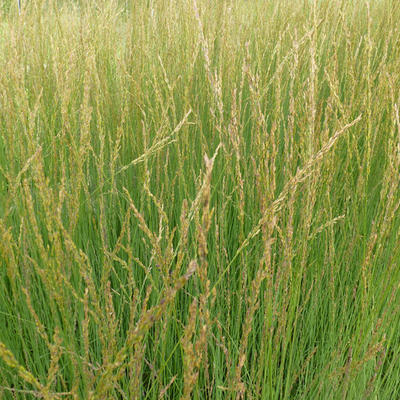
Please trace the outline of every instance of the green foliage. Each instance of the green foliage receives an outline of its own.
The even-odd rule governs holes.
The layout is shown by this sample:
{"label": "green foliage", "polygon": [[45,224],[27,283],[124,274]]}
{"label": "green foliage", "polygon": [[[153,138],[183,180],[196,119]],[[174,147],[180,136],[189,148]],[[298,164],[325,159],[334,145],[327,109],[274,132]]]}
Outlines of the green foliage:
{"label": "green foliage", "polygon": [[397,399],[400,394],[400,268],[400,113],[400,8],[397,1],[322,1],[221,0],[53,2],[27,1],[20,16],[14,4],[4,2],[0,20],[0,314],[0,397],[6,399],[162,399]]}

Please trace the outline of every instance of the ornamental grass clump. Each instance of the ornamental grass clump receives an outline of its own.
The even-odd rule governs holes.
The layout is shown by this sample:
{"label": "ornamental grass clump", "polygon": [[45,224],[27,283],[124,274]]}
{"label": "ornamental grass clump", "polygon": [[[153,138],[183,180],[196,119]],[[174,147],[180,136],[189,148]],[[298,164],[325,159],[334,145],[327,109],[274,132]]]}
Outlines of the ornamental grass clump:
{"label": "ornamental grass clump", "polygon": [[322,1],[222,0],[131,1],[101,0],[97,2],[32,0],[20,3],[9,1],[0,6],[0,276],[0,399],[359,399],[395,399],[400,397],[400,110],[400,4],[395,1]]}

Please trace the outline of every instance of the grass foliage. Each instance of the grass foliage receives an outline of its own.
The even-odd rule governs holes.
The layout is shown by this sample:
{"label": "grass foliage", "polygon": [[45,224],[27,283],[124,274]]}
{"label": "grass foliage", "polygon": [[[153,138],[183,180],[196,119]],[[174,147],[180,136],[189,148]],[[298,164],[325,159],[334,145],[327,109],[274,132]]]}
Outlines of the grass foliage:
{"label": "grass foliage", "polygon": [[50,1],[26,0],[19,15],[16,2],[5,2],[0,11],[0,393],[1,399],[395,399],[400,397],[400,189],[400,4],[397,0],[367,1],[329,0],[311,1],[273,0]]}

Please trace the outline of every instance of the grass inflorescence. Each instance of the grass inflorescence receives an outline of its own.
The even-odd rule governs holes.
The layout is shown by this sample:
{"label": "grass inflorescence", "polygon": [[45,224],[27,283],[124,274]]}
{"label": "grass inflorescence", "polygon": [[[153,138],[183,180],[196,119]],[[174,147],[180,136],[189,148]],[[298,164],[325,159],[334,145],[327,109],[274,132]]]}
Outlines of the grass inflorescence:
{"label": "grass inflorescence", "polygon": [[329,0],[291,1],[256,0],[66,1],[31,0],[20,3],[7,1],[0,8],[0,395],[1,399],[35,399],[395,399],[400,397],[400,17],[400,3],[394,0],[368,1]]}

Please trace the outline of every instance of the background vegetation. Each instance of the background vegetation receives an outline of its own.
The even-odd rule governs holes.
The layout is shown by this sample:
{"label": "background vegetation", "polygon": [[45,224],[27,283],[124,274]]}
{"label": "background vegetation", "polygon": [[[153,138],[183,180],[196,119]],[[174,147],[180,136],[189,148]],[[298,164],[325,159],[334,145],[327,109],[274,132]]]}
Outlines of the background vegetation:
{"label": "background vegetation", "polygon": [[57,1],[30,0],[19,15],[16,2],[4,2],[0,16],[0,398],[11,399],[391,399],[400,397],[400,244],[399,235],[400,213],[400,4],[397,0],[367,1],[331,0],[310,1],[274,0]]}

